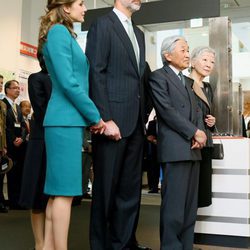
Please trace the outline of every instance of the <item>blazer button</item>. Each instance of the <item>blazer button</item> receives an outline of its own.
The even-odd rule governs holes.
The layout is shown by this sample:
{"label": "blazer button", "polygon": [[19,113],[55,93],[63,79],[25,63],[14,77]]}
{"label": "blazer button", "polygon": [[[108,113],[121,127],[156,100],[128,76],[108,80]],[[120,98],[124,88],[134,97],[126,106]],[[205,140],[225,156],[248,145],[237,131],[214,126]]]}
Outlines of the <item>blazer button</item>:
{"label": "blazer button", "polygon": [[180,106],[183,108],[186,106],[183,104]]}
{"label": "blazer button", "polygon": [[138,95],[138,99],[142,98],[140,97],[142,96]]}

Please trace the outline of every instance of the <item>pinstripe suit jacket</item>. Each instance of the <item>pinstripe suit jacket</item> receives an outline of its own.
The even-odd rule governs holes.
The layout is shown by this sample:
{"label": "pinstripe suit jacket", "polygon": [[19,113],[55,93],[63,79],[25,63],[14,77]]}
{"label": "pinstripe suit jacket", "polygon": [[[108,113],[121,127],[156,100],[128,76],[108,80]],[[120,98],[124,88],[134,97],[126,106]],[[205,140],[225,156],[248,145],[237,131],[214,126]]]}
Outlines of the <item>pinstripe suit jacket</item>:
{"label": "pinstripe suit jacket", "polygon": [[90,95],[99,110],[104,121],[112,120],[117,124],[121,131],[122,137],[127,137],[132,133],[140,117],[142,121],[146,117],[145,104],[145,96],[144,75],[146,63],[145,62],[145,44],[143,32],[133,24],[134,31],[137,39],[140,50],[140,60],[139,71],[137,65],[135,55],[131,42],[122,24],[114,12],[112,10],[110,13],[97,19],[91,26],[88,33],[86,50],[86,54],[90,62]]}

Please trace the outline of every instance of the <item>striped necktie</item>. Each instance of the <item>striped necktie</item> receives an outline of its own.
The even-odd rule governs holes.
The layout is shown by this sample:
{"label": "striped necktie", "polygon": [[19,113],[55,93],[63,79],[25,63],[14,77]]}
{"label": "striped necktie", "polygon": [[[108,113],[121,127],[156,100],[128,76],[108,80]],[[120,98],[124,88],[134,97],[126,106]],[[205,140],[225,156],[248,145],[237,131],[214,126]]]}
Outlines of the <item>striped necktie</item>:
{"label": "striped necktie", "polygon": [[15,104],[13,101],[13,106],[12,104],[13,108],[14,112],[15,111],[16,114],[17,112],[16,102]]}
{"label": "striped necktie", "polygon": [[184,87],[185,87],[185,79],[182,72],[180,71],[178,75]]}
{"label": "striped necktie", "polygon": [[139,70],[139,53],[137,44],[136,39],[134,32],[133,27],[131,20],[127,19],[128,29],[128,35],[131,41],[134,51],[137,63],[138,68]]}

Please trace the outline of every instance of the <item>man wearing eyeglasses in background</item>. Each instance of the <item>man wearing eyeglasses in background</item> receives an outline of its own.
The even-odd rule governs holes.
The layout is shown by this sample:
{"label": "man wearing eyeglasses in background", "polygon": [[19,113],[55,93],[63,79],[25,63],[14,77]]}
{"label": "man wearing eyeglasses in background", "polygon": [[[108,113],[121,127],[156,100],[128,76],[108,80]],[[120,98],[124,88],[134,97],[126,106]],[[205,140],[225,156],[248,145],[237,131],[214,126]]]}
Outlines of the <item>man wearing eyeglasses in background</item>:
{"label": "man wearing eyeglasses in background", "polygon": [[8,193],[9,205],[11,209],[18,209],[20,208],[18,204],[20,192],[23,167],[25,140],[26,136],[25,129],[25,122],[24,122],[20,107],[14,102],[18,97],[20,93],[20,87],[18,81],[14,80],[11,80],[5,83],[4,89],[6,97],[3,100],[7,107],[6,124],[7,155],[13,160],[13,167],[7,174],[7,181]]}

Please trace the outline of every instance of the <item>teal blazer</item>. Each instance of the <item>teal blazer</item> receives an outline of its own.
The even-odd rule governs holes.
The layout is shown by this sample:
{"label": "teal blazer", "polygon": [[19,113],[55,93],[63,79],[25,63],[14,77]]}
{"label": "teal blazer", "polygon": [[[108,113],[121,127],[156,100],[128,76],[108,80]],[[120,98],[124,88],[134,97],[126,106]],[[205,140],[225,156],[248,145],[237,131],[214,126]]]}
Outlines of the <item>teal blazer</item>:
{"label": "teal blazer", "polygon": [[52,83],[52,90],[51,97],[48,104],[44,120],[44,126],[87,126],[98,123],[101,118],[99,113],[95,105],[89,97],[89,78],[88,80],[89,72],[89,66],[88,61],[85,55],[75,39],[64,25],[56,24],[49,30],[46,41],[43,47],[43,53],[47,69],[50,75]]}

